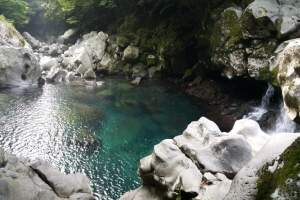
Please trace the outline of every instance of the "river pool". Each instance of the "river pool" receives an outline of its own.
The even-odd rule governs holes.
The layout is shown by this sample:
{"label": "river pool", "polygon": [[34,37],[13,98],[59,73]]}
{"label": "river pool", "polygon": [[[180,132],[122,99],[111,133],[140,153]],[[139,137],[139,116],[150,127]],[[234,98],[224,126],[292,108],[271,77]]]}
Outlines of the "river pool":
{"label": "river pool", "polygon": [[171,138],[182,133],[188,124],[192,121],[198,120],[203,114],[200,108],[192,104],[186,95],[171,81],[144,79],[139,86],[131,86],[125,78],[104,78],[105,86],[96,88],[73,83],[47,84],[42,87],[13,88],[0,90],[0,146],[12,153],[29,157],[33,159],[39,157],[49,161],[63,172],[68,173],[83,172],[91,179],[94,195],[101,200],[117,200],[124,192],[137,188],[140,184],[140,180],[136,172],[139,165],[139,160],[152,152],[153,146],[164,139]]}

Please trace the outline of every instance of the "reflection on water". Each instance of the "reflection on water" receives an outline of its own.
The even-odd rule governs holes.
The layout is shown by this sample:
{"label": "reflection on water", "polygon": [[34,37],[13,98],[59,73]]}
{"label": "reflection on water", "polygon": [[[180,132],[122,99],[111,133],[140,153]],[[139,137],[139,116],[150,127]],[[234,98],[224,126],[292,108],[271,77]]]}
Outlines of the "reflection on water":
{"label": "reflection on water", "polygon": [[14,88],[0,91],[0,145],[7,151],[32,158],[39,157],[49,161],[66,173],[84,172],[91,180],[94,194],[100,199],[107,200],[116,200],[125,192],[138,187],[140,181],[136,173],[139,163],[139,159],[151,153],[153,146],[162,140],[182,133],[190,121],[197,120],[203,115],[197,107],[190,104],[190,102],[180,90],[172,85],[161,81],[144,81],[142,85],[135,87],[128,84],[125,80],[105,79],[107,86],[100,88],[96,88],[61,84],[53,85],[47,84],[42,88]]}

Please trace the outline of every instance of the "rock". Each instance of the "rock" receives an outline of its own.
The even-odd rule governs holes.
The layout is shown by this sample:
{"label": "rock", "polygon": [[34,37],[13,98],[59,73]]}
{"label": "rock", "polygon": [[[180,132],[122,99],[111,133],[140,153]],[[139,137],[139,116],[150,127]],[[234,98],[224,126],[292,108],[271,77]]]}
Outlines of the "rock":
{"label": "rock", "polygon": [[0,46],[19,47],[25,47],[30,48],[30,46],[22,36],[12,25],[7,22],[0,20]]}
{"label": "rock", "polygon": [[235,123],[233,128],[230,132],[230,134],[236,134],[243,135],[252,148],[252,152],[253,156],[256,156],[259,151],[266,143],[270,138],[270,135],[267,134],[263,132],[260,128],[259,124],[255,121],[248,119],[244,119],[240,120],[237,120]]}
{"label": "rock", "polygon": [[116,41],[117,45],[118,45],[123,48],[127,47],[128,46],[130,42],[128,41],[130,40],[125,37],[120,36],[116,38]]}
{"label": "rock", "polygon": [[86,70],[91,69],[93,68],[94,64],[95,63],[99,63],[102,59],[105,53],[106,45],[106,39],[108,39],[104,37],[107,35],[102,32],[96,33],[98,32],[92,32],[83,36],[82,40],[78,40],[75,45],[71,46],[68,51],[65,51],[64,55],[66,55],[72,58],[71,59],[69,63],[75,69],[82,64]]}
{"label": "rock", "polygon": [[220,173],[218,173],[215,175],[214,175],[210,173],[206,173],[203,175],[204,181],[204,185],[201,187],[199,195],[195,198],[198,199],[222,199],[225,197],[229,190],[231,185],[232,180],[230,180],[224,175]]}
{"label": "rock", "polygon": [[78,30],[74,29],[71,29],[67,30],[64,34],[64,35],[58,37],[57,42],[61,44],[68,45],[66,44],[73,43],[71,44],[75,43],[76,39],[77,41],[78,34]]}
{"label": "rock", "polygon": [[62,174],[59,170],[53,167],[49,162],[40,160],[36,160],[30,164],[30,166],[34,171],[36,173],[47,183],[49,184],[49,185],[60,197],[67,198],[73,194],[74,193],[79,193],[77,192],[91,194],[91,190],[89,186],[89,181],[87,177],[85,175],[81,174],[72,174],[66,175]]}
{"label": "rock", "polygon": [[139,48],[137,47],[132,46],[128,46],[124,51],[124,54],[122,60],[124,60],[126,62],[132,63],[136,61],[138,59],[139,55]]}
{"label": "rock", "polygon": [[139,188],[135,190],[131,191],[128,192],[123,195],[119,200],[144,200],[148,199],[155,200],[160,200],[164,198],[163,193],[163,191],[158,190],[157,187],[153,186],[150,186],[144,185]]}
{"label": "rock", "polygon": [[41,58],[39,62],[41,69],[45,71],[49,70],[53,67],[58,67],[58,61],[54,58],[48,57],[50,56],[45,56]]}
{"label": "rock", "polygon": [[84,74],[84,78],[89,79],[96,79],[96,74],[93,69],[88,69]]}
{"label": "rock", "polygon": [[46,81],[50,83],[59,82],[65,81],[66,79],[67,74],[68,74],[67,70],[62,69],[58,67],[52,67],[47,76],[46,77]]}
{"label": "rock", "polygon": [[288,147],[294,142],[296,138],[300,137],[300,134],[290,133],[291,134],[285,133],[281,133],[273,136],[268,141],[258,153],[246,166],[242,168],[234,178],[229,192],[224,199],[225,200],[239,199],[250,200],[254,200],[257,192],[257,188],[258,172],[266,163],[270,163],[277,157],[284,152],[284,150]]}
{"label": "rock", "polygon": [[135,85],[139,85],[140,81],[141,81],[141,77],[136,77],[132,82],[131,80],[131,84]]}
{"label": "rock", "polygon": [[251,160],[252,156],[251,152],[252,152],[251,146],[247,142],[243,136],[230,134],[222,133],[221,132],[215,123],[203,117],[196,122],[192,122],[183,133],[183,134],[174,138],[174,139],[179,147],[195,163],[202,172],[219,172],[224,173],[227,177],[232,177],[244,166]]}
{"label": "rock", "polygon": [[163,190],[166,197],[170,198],[174,197],[175,193],[181,191],[181,194],[189,198],[193,198],[197,196],[199,191],[199,186],[202,180],[202,175],[198,170],[195,164],[183,154],[179,148],[175,145],[173,140],[169,139],[163,141],[159,144],[154,147],[154,151],[151,156],[145,158],[141,160],[141,164],[138,171],[139,175],[143,179],[143,184],[150,185],[154,184],[158,186],[159,190]]}
{"label": "rock", "polygon": [[33,49],[37,49],[41,47],[41,43],[33,37],[27,32],[24,32],[23,35],[24,39],[30,44]]}
{"label": "rock", "polygon": [[72,194],[69,199],[70,200],[96,200],[96,199],[93,195],[84,193],[74,193],[76,194]]}
{"label": "rock", "polygon": [[291,33],[295,32],[298,28],[299,23],[298,23],[297,19],[292,18],[283,16],[284,17],[279,18],[276,20],[277,38],[280,39],[284,38],[286,36]]}
{"label": "rock", "polygon": [[17,48],[4,46],[0,46],[0,86],[13,86],[30,85],[36,82],[41,75],[42,72],[36,58],[33,54],[32,50],[27,48]]}
{"label": "rock", "polygon": [[300,55],[300,39],[290,40],[285,42],[279,46],[276,52],[280,52],[276,56],[274,62],[270,66],[270,71],[272,70],[278,72],[277,79],[282,91],[282,94],[284,102],[284,106],[287,111],[288,116],[295,122],[300,123],[300,118],[299,114],[300,108],[300,92],[299,88],[300,80],[300,69],[299,71],[300,61],[299,57]]}
{"label": "rock", "polygon": [[[0,198],[4,200],[13,199],[32,200],[32,199],[55,200],[59,200],[63,196],[69,198],[72,190],[72,197],[96,199],[92,196],[88,178],[82,174],[74,174],[64,175],[57,169],[48,162],[38,159],[35,161],[31,162],[29,158],[19,157],[5,152],[0,147],[0,156],[4,155],[6,159],[6,163],[1,163],[3,164],[0,169]],[[62,196],[58,196],[59,193]]]}
{"label": "rock", "polygon": [[146,71],[147,66],[141,63],[136,63],[138,64],[133,65],[132,72],[133,72],[132,76],[135,77],[146,77],[147,74]]}

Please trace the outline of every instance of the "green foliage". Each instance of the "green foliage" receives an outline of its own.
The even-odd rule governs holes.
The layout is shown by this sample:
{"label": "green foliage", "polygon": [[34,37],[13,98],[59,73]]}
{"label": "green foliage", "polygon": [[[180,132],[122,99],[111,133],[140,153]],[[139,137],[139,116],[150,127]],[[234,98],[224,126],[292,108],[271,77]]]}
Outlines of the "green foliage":
{"label": "green foliage", "polygon": [[22,0],[0,0],[0,14],[4,16],[12,22],[14,26],[18,27],[22,27],[23,26],[29,22],[29,17],[27,16],[28,10],[28,3]]}
{"label": "green foliage", "polygon": [[[285,150],[278,161],[279,164],[283,163],[283,167],[278,167],[272,174],[268,169],[268,167],[275,163],[270,164],[266,164],[262,169],[259,174],[259,178],[257,184],[258,191],[255,197],[259,200],[271,200],[271,194],[278,188],[283,192],[287,194],[293,195],[293,192],[299,190],[299,186],[297,184],[298,181],[300,181],[300,177],[298,176],[300,172],[300,157],[299,159],[300,151],[300,139],[298,138],[292,145]],[[288,183],[287,180],[292,179],[294,183]],[[300,194],[297,194],[298,196],[292,199],[300,199]]]}

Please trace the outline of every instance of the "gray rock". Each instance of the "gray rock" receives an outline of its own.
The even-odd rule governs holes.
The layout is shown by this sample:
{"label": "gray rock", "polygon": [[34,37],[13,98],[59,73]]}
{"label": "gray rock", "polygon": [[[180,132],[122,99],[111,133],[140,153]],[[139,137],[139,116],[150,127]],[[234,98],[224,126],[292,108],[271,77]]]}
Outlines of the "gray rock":
{"label": "gray rock", "polygon": [[137,47],[132,46],[128,46],[124,51],[124,54],[122,60],[124,60],[126,62],[132,63],[136,61],[138,59],[139,55],[139,48]]}
{"label": "gray rock", "polygon": [[78,35],[77,33],[78,31],[74,29],[71,29],[67,30],[64,34],[64,35],[58,37],[57,41],[58,43],[66,45],[70,43],[75,43],[76,40]]}
{"label": "gray rock", "polygon": [[22,34],[25,40],[30,44],[33,49],[37,49],[41,47],[41,43],[33,37],[27,32],[25,32]]}
{"label": "gray rock", "polygon": [[48,70],[49,70],[53,67],[58,67],[58,61],[54,58],[52,58],[48,56],[45,56],[41,58],[39,62],[41,69],[45,71]]}
{"label": "gray rock", "polygon": [[184,193],[190,198],[197,197],[199,190],[199,186],[201,182],[202,178],[201,174],[198,170],[195,164],[183,154],[179,148],[175,145],[173,140],[169,139],[163,141],[159,144],[154,147],[154,151],[151,156],[149,156],[141,160],[141,164],[138,171],[139,175],[142,179],[144,184],[148,185],[148,184],[152,185],[153,184],[157,185],[160,190],[164,191],[164,195],[169,198],[174,197],[179,191],[179,187],[183,194]]}
{"label": "gray rock", "polygon": [[91,191],[89,185],[89,181],[87,177],[85,175],[81,174],[72,174],[66,175],[62,174],[59,170],[53,167],[49,162],[40,160],[35,160],[37,161],[32,162],[30,166],[40,177],[42,177],[44,182],[48,183],[51,188],[61,197],[66,198],[70,197],[73,193],[79,193],[77,192],[91,194]]}
{"label": "gray rock", "polygon": [[52,67],[47,76],[46,77],[46,81],[50,83],[57,82],[61,82],[66,80],[66,77],[68,73],[67,70],[62,69],[58,67]]}
{"label": "gray rock", "polygon": [[77,194],[72,194],[69,199],[70,200],[96,200],[96,199],[93,195],[84,193],[75,193]]}
{"label": "gray rock", "polygon": [[244,167],[240,170],[233,180],[231,187],[229,192],[224,199],[225,200],[239,199],[248,200],[254,200],[257,192],[257,183],[258,177],[257,173],[266,163],[270,163],[273,160],[278,156],[283,153],[284,150],[294,142],[296,138],[300,137],[300,134],[290,133],[281,133],[273,136],[270,139],[263,147],[255,157]]}
{"label": "gray rock", "polygon": [[299,69],[300,63],[299,55],[300,49],[300,39],[295,39],[293,40],[287,41],[279,47],[275,52],[279,52],[276,57],[272,65],[270,65],[270,70],[274,70],[278,71],[277,79],[282,91],[282,94],[284,102],[284,106],[287,111],[288,116],[294,121],[298,123],[300,122],[300,118],[299,114],[300,108],[300,91],[299,87],[300,83],[300,67]]}
{"label": "gray rock", "polygon": [[0,21],[0,46],[19,47],[25,47],[30,48],[30,46],[22,36],[16,29],[2,21]]}
{"label": "gray rock", "polygon": [[183,134],[174,138],[174,139],[179,147],[198,167],[202,172],[220,172],[225,174],[229,177],[233,177],[237,172],[251,160],[252,156],[252,151],[251,147],[245,139],[244,137],[236,134],[221,133],[221,132],[215,123],[203,117],[196,122],[192,122],[183,133]]}
{"label": "gray rock", "polygon": [[93,69],[88,69],[84,74],[84,78],[89,79],[96,79],[96,74]]}
{"label": "gray rock", "polygon": [[297,20],[299,19],[297,19],[288,17],[282,16],[284,17],[279,18],[276,20],[277,38],[280,39],[284,38],[286,36],[291,33],[295,32],[298,28],[299,24]]}
{"label": "gray rock", "polygon": [[13,86],[30,85],[36,82],[41,75],[41,70],[36,58],[33,54],[32,50],[27,48],[18,48],[1,46],[0,49],[0,86]]}
{"label": "gray rock", "polygon": [[82,40],[78,40],[75,45],[71,46],[68,51],[65,51],[65,56],[67,56],[71,57],[70,63],[72,67],[76,69],[81,63],[86,69],[90,69],[94,67],[94,63],[99,63],[102,59],[105,53],[106,45],[106,39],[105,36],[107,35],[102,32],[96,33],[98,32],[92,32],[83,36]]}
{"label": "gray rock", "polygon": [[123,195],[119,200],[147,200],[160,200],[164,199],[163,193],[164,192],[156,188],[155,186],[150,186],[144,185],[139,188],[135,190],[131,191],[128,192]]}

